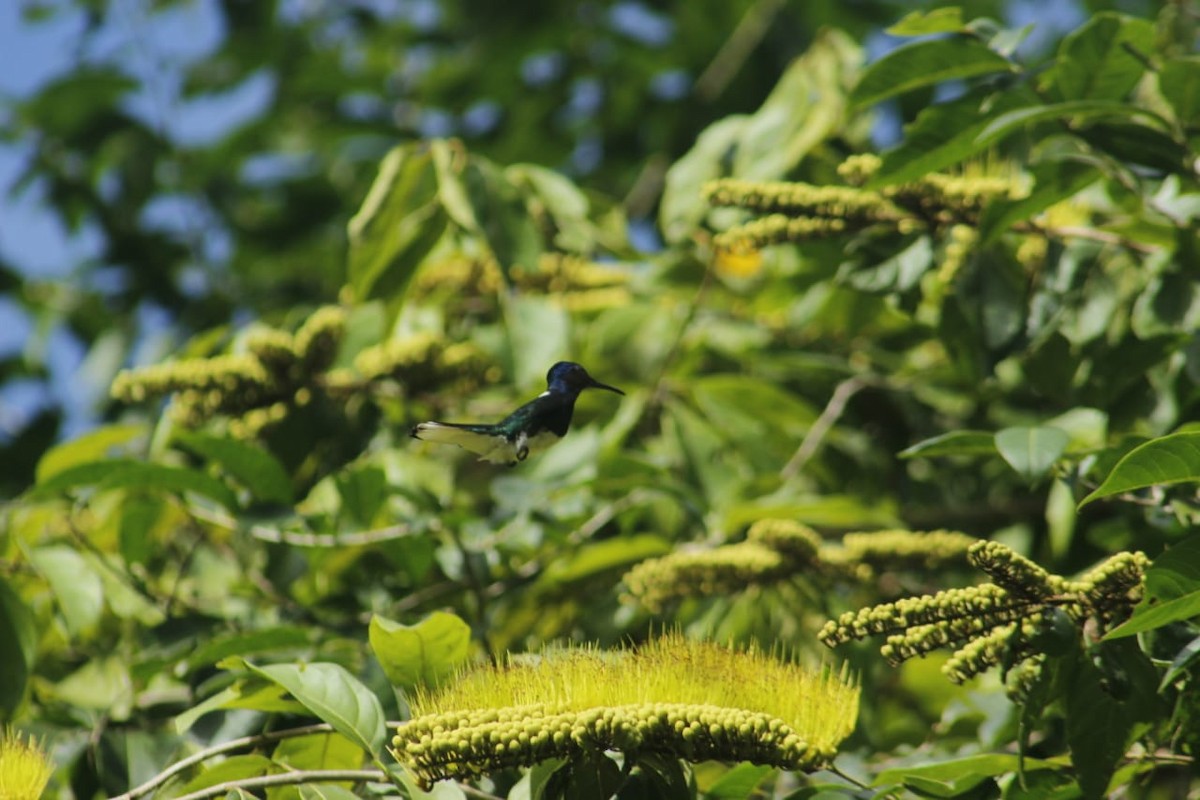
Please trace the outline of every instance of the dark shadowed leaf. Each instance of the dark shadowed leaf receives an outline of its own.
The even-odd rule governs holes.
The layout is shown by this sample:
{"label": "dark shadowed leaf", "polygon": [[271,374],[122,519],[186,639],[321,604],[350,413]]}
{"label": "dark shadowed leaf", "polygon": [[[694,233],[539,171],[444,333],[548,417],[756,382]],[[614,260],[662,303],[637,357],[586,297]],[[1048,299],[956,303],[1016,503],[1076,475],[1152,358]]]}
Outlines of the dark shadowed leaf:
{"label": "dark shadowed leaf", "polygon": [[35,658],[38,635],[35,619],[31,611],[9,585],[6,579],[0,575],[0,652],[6,654],[0,660],[0,717],[9,718],[22,700]]}
{"label": "dark shadowed leaf", "polygon": [[236,497],[231,489],[219,480],[205,473],[185,468],[128,459],[113,459],[93,462],[70,467],[54,475],[34,488],[34,497],[52,496],[83,487],[94,487],[98,489],[135,488],[148,491],[162,491],[176,493],[194,493],[215,501],[231,511],[237,508]]}
{"label": "dark shadowed leaf", "polygon": [[289,505],[292,501],[292,485],[287,473],[277,459],[259,445],[237,439],[216,436],[200,432],[177,430],[174,435],[175,440],[191,451],[220,465],[222,469],[247,488],[258,500]]}
{"label": "dark shadowed leaf", "polygon": [[1065,38],[1060,46],[1054,70],[1055,81],[1063,100],[1099,99],[1120,100],[1131,91],[1148,67],[1144,60],[1154,50],[1154,25],[1149,21],[1106,12],[1095,15],[1081,28]]}

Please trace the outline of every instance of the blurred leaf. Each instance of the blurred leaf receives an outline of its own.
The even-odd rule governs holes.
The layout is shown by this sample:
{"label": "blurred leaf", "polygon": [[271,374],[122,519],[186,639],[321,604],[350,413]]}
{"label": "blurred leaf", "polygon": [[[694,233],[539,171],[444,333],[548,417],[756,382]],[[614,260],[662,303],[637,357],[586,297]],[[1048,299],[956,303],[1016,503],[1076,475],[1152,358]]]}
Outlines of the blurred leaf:
{"label": "blurred leaf", "polygon": [[980,224],[980,239],[987,242],[1006,232],[1015,223],[1028,220],[1052,205],[1072,196],[1101,177],[1094,165],[1070,161],[1051,161],[1035,165],[1031,170],[1034,183],[1032,191],[1025,197],[1017,199],[1000,199],[992,201],[986,209]]}
{"label": "blurred leaf", "polygon": [[1160,692],[1173,683],[1180,677],[1189,672],[1200,660],[1200,636],[1198,636],[1180,649],[1171,663],[1169,669],[1165,672],[1159,685]]}
{"label": "blurred leaf", "polygon": [[930,236],[919,236],[904,249],[876,265],[860,268],[848,261],[838,272],[838,279],[860,291],[887,294],[907,291],[915,287],[933,264],[934,254]]}
{"label": "blurred leaf", "polygon": [[878,772],[871,784],[875,786],[901,784],[924,795],[947,798],[958,796],[990,779],[1020,770],[1031,771],[1053,768],[1052,763],[1029,758],[1022,759],[1012,754],[981,754],[924,765],[888,769]]}
{"label": "blurred leaf", "polygon": [[1153,439],[1138,446],[1121,458],[1100,486],[1080,501],[1080,507],[1097,499],[1156,485],[1200,481],[1200,433],[1181,433]]}
{"label": "blurred leaf", "polygon": [[271,759],[275,763],[294,770],[352,769],[361,769],[364,759],[364,752],[356,743],[339,733],[317,733],[311,735],[292,737],[279,742],[272,753]]}
{"label": "blurred leaf", "polygon": [[225,471],[249,489],[256,498],[262,501],[290,505],[293,499],[292,487],[290,479],[279,461],[259,445],[236,439],[216,436],[199,432],[175,430],[172,438],[189,450],[205,458],[218,463]]}
{"label": "blurred leaf", "polygon": [[433,687],[452,674],[468,659],[471,645],[471,628],[461,619],[452,613],[436,611],[414,625],[408,626],[377,615],[372,616],[369,633],[371,647],[392,684],[408,689],[420,686]]}
{"label": "blurred leaf", "polygon": [[952,80],[958,80],[985,74],[1013,71],[1013,64],[974,38],[964,35],[951,36],[907,44],[888,53],[870,65],[851,94],[851,102],[857,106],[869,105],[911,90]]}
{"label": "blurred leaf", "polygon": [[516,266],[531,271],[538,266],[538,258],[543,252],[542,239],[519,191],[507,178],[502,170],[491,162],[479,157],[471,157],[463,168],[461,179],[465,194],[471,205],[473,215],[478,224],[478,234],[506,276]]}
{"label": "blurred leaf", "polygon": [[584,254],[589,253],[595,245],[594,227],[588,218],[590,203],[584,192],[570,180],[556,171],[533,164],[519,164],[508,167],[505,171],[506,177],[515,185],[523,187],[528,191],[527,205],[536,200],[531,211],[547,214],[553,220],[555,229],[553,242],[555,246],[569,252]]}
{"label": "blurred leaf", "polygon": [[122,488],[135,488],[143,490],[179,493],[191,492],[212,499],[230,511],[237,509],[237,501],[233,492],[222,482],[202,472],[184,468],[127,459],[109,459],[69,467],[36,485],[31,494],[35,497],[55,496],[80,487],[94,486],[99,490]]}
{"label": "blurred leaf", "polygon": [[529,295],[514,295],[505,298],[503,305],[508,330],[510,355],[514,368],[513,383],[519,386],[538,385],[545,388],[545,375],[552,364],[567,357],[569,349],[570,316],[563,307],[552,298]]}
{"label": "blurred leaf", "polygon": [[971,91],[956,99],[927,106],[918,113],[915,120],[906,127],[904,140],[883,154],[883,163],[866,185],[869,189],[904,183],[959,163],[983,151],[987,147],[978,143],[979,136],[995,118],[1007,112],[1025,108],[1037,102],[1037,97],[1026,89],[1017,88],[997,95],[992,91],[983,89]]}
{"label": "blurred leaf", "polygon": [[843,86],[848,82],[846,76],[860,60],[860,49],[843,34],[827,30],[819,32],[816,41],[788,67],[760,108],[754,112],[740,129],[732,166],[732,175],[739,178],[764,180],[783,178],[804,156],[840,126],[845,115],[846,101]]}
{"label": "blurred leaf", "polygon": [[1047,526],[1047,537],[1052,557],[1056,559],[1065,558],[1070,549],[1078,518],[1078,514],[1073,490],[1069,482],[1061,479],[1055,479],[1051,483],[1046,505],[1045,515]]}
{"label": "blurred leaf", "polygon": [[100,460],[112,455],[112,451],[121,447],[137,437],[145,434],[147,429],[143,424],[113,424],[99,427],[79,437],[55,446],[46,451],[38,462],[36,472],[36,483],[43,483],[55,475],[69,468]]}
{"label": "blurred leaf", "polygon": [[619,569],[624,569],[643,560],[664,555],[672,550],[671,543],[659,536],[648,534],[639,534],[590,543],[582,547],[575,553],[549,563],[539,581],[552,586],[561,586],[589,579]]}
{"label": "blurred leaf", "polygon": [[189,670],[211,665],[231,656],[244,656],[271,651],[305,647],[311,643],[312,634],[308,628],[296,626],[282,625],[251,631],[226,633],[207,638],[198,644],[187,656],[184,662]]}
{"label": "blurred leaf", "polygon": [[747,800],[758,795],[759,787],[767,777],[776,771],[771,767],[746,763],[740,763],[730,768],[710,786],[704,792],[704,797],[714,800]]}
{"label": "blurred leaf", "polygon": [[947,7],[925,11],[912,11],[885,30],[890,36],[920,36],[961,31],[963,27],[962,9],[955,7]]}
{"label": "blurred leaf", "polygon": [[134,698],[134,687],[124,658],[110,655],[93,658],[49,688],[49,693],[60,702],[78,708],[101,712],[108,718],[121,723],[129,718]]}
{"label": "blurred leaf", "polygon": [[144,564],[153,554],[156,543],[152,541],[151,533],[162,518],[166,510],[163,498],[140,493],[130,492],[122,499],[118,532],[120,553],[127,564]]}
{"label": "blurred leaf", "polygon": [[67,546],[52,545],[30,549],[28,555],[31,563],[49,584],[71,637],[78,637],[96,626],[104,612],[104,597],[103,586],[99,577],[79,553]]}
{"label": "blurred leaf", "polygon": [[1109,12],[1102,12],[1095,15],[1082,27],[1065,37],[1059,49],[1053,73],[1056,83],[1063,100],[1098,99],[1121,100],[1132,90],[1147,68],[1143,59],[1153,52],[1155,44],[1154,26],[1151,22]]}
{"label": "blurred leaf", "polygon": [[115,114],[119,103],[126,94],[138,89],[138,82],[114,66],[80,66],[45,86],[21,108],[21,115],[35,121],[37,127],[55,136],[67,139],[84,136],[104,116]]}
{"label": "blurred leaf", "polygon": [[1200,117],[1200,56],[1186,56],[1167,60],[1157,74],[1159,89],[1163,96],[1172,107],[1176,121],[1182,127],[1194,125]]}
{"label": "blurred leaf", "polygon": [[965,430],[945,433],[919,442],[898,453],[899,458],[950,456],[991,455],[997,453],[995,434],[985,431],[969,431]]}
{"label": "blurred leaf", "polygon": [[1026,480],[1033,481],[1044,476],[1064,453],[1070,438],[1064,431],[1053,427],[1042,426],[1040,427],[1013,427],[1004,429],[995,433],[995,446],[1003,458]]}
{"label": "blurred leaf", "polygon": [[303,800],[360,800],[359,796],[349,789],[335,783],[305,783],[297,787],[298,796]]}
{"label": "blurred leaf", "polygon": [[359,302],[379,298],[393,305],[401,300],[413,276],[442,236],[448,222],[447,214],[438,199],[438,180],[431,153],[411,145],[396,147],[383,159],[376,178],[360,209],[349,222],[348,233],[350,243],[347,268],[348,282]]}
{"label": "blurred leaf", "polygon": [[330,663],[313,663],[297,665],[281,664],[258,666],[247,663],[247,667],[253,672],[281,686],[313,714],[369,753],[377,755],[381,753],[386,736],[384,713],[377,697],[365,686],[339,665]]}
{"label": "blurred leaf", "polygon": [[1011,134],[1027,128],[1035,123],[1050,120],[1068,119],[1077,126],[1085,122],[1111,118],[1123,121],[1143,120],[1151,126],[1165,132],[1169,131],[1169,124],[1158,115],[1144,109],[1119,102],[1096,100],[1079,100],[1017,109],[993,118],[976,137],[975,146],[982,148],[995,145]]}
{"label": "blurred leaf", "polygon": [[687,238],[707,215],[709,206],[702,193],[703,185],[728,173],[727,161],[750,119],[749,115],[732,115],[714,122],[701,132],[691,149],[671,166],[666,173],[662,198],[659,207],[659,226],[667,244],[678,244]]}
{"label": "blurred leaf", "polygon": [[365,528],[372,527],[387,497],[387,480],[384,470],[379,466],[368,464],[352,466],[335,475],[335,481],[341,500],[341,510],[349,515],[359,525]]}
{"label": "blurred leaf", "polygon": [[35,661],[38,636],[36,621],[32,612],[10,586],[6,578],[0,575],[0,649],[5,655],[0,661],[0,718],[10,719],[21,702]]}

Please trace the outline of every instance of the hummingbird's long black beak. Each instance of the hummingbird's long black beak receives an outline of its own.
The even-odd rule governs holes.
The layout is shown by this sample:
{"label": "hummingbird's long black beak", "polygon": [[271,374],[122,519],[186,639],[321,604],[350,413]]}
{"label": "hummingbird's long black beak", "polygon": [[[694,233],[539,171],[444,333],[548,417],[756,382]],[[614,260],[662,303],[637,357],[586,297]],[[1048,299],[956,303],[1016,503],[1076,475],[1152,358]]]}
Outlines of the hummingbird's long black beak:
{"label": "hummingbird's long black beak", "polygon": [[589,382],[589,387],[607,390],[622,395],[626,394],[623,391],[615,387],[600,382],[589,376],[590,384]]}

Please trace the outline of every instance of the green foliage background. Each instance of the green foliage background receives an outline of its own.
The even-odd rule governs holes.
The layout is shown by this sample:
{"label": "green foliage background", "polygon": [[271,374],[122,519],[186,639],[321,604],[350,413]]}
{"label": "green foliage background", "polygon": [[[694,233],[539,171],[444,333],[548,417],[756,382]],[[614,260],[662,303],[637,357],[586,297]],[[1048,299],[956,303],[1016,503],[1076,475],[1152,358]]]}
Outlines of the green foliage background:
{"label": "green foliage background", "polygon": [[[432,27],[337,3],[288,16],[271,4],[224,3],[221,46],[185,70],[184,99],[222,91],[263,70],[276,81],[270,108],[216,143],[188,148],[121,106],[136,83],[115,64],[92,60],[10,108],[5,134],[34,144],[29,170],[67,223],[103,229],[104,258],[127,278],[116,290],[24,279],[6,268],[3,286],[47,328],[64,322],[89,346],[105,385],[145,347],[135,311],[149,302],[171,309],[180,339],[150,360],[185,365],[171,386],[280,345],[293,358],[267,398],[219,383],[164,404],[119,391],[95,431],[60,443],[53,409],[3,446],[4,522],[0,548],[0,714],[48,739],[57,765],[53,797],[117,796],[199,749],[320,718],[334,727],[181,772],[157,791],[165,798],[288,770],[393,770],[382,747],[384,720],[404,720],[411,686],[445,680],[462,660],[568,641],[614,646],[675,624],[691,635],[779,646],[816,661],[825,655],[814,634],[829,617],[878,602],[980,581],[967,567],[885,569],[873,583],[826,590],[806,575],[648,610],[626,598],[621,575],[650,557],[738,541],[757,519],[798,519],[834,542],[848,531],[952,529],[1003,542],[1059,574],[1078,573],[1114,551],[1141,550],[1154,560],[1125,638],[1076,630],[1044,647],[1048,664],[1035,690],[1013,703],[995,673],[958,688],[939,676],[937,656],[889,668],[870,645],[841,648],[865,686],[860,725],[831,772],[809,777],[744,765],[640,768],[593,783],[626,796],[786,797],[870,796],[903,790],[941,797],[1075,797],[1121,790],[1166,798],[1190,780],[1198,734],[1194,686],[1200,589],[1195,492],[1200,456],[1196,446],[1200,85],[1194,6],[1172,2],[1151,18],[1098,13],[1042,54],[1016,50],[1023,32],[949,8],[909,16],[892,29],[906,44],[868,65],[861,41],[903,15],[887,4],[793,4],[763,1],[673,8],[668,42],[642,43],[597,22],[592,4],[448,5]],[[846,159],[872,153],[871,124],[885,100],[906,126],[861,189],[888,193],[944,175],[968,187],[996,177],[1017,188],[974,206],[933,194],[906,225],[868,224],[760,249],[720,248],[762,209],[710,205],[704,187],[719,178],[847,187]],[[546,367],[568,357],[628,395],[582,396],[570,436],[548,453],[508,471],[408,439],[408,426],[423,419],[493,420],[542,390]],[[571,795],[587,784],[584,765],[494,775],[481,789],[498,796]],[[463,113],[487,101],[503,109],[495,127],[454,138],[414,138],[422,111]],[[142,209],[168,191],[194,200],[211,221],[177,235],[140,224]],[[404,774],[270,792],[425,796]],[[532,89],[517,79],[528,56],[542,50],[560,55],[561,76]],[[696,76],[690,93],[668,102],[649,88],[670,67]],[[244,165],[270,155],[287,165],[267,181],[246,181]],[[33,347],[4,366],[6,380],[44,370]],[[662,247],[638,248],[629,223],[653,219]],[[598,108],[568,113],[584,78],[604,97]],[[199,240],[218,230],[234,244],[226,257],[211,256]],[[99,32],[105,8],[80,2],[81,10]],[[572,157],[582,146],[603,152],[599,167]],[[203,292],[184,290],[183,273],[206,275]]]}

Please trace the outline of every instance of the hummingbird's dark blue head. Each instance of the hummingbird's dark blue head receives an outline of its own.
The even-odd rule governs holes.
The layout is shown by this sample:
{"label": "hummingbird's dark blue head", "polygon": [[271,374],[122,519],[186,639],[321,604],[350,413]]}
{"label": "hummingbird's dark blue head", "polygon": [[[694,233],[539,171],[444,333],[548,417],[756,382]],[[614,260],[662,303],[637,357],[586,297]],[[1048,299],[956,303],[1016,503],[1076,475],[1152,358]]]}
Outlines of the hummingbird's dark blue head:
{"label": "hummingbird's dark blue head", "polygon": [[622,395],[625,393],[617,388],[600,382],[591,377],[583,367],[577,363],[564,361],[554,364],[547,373],[548,390],[552,392],[562,392],[577,395],[583,390],[589,388],[595,388],[608,390]]}

